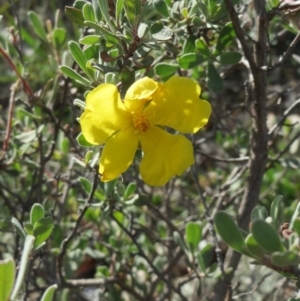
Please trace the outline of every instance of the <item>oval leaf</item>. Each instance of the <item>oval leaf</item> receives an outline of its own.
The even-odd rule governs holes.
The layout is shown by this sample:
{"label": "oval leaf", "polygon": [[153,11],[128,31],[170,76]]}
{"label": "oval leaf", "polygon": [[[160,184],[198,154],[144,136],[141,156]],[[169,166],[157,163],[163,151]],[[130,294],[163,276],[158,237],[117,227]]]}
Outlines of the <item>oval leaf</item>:
{"label": "oval leaf", "polygon": [[285,248],[282,243],[278,234],[274,228],[269,224],[265,221],[261,219],[256,219],[252,224],[252,233],[254,238],[261,247],[267,251],[271,253],[285,251]]}
{"label": "oval leaf", "polygon": [[54,226],[53,221],[51,217],[45,217],[36,222],[35,226],[34,224],[33,234],[35,237],[36,238],[34,246],[37,248],[49,238],[52,232]]}
{"label": "oval leaf", "polygon": [[245,241],[247,248],[250,253],[254,258],[259,259],[263,258],[264,254],[264,249],[258,244],[254,238],[252,233],[250,233],[247,237]]}
{"label": "oval leaf", "polygon": [[33,225],[39,220],[42,218],[44,218],[44,207],[40,204],[37,203],[33,205],[30,214],[30,221],[31,225]]}
{"label": "oval leaf", "polygon": [[225,66],[230,65],[236,64],[241,60],[242,56],[242,54],[241,53],[232,51],[233,52],[230,52],[222,53],[219,58],[220,58],[220,61],[221,65]]}
{"label": "oval leaf", "polygon": [[199,242],[201,241],[202,233],[202,224],[195,222],[190,222],[186,225],[185,232],[185,238],[186,242],[189,247],[191,252],[193,253],[197,250]]}
{"label": "oval leaf", "polygon": [[47,289],[44,293],[41,299],[41,301],[52,301],[54,293],[57,288],[57,285],[55,284],[51,286],[47,288]]}
{"label": "oval leaf", "polygon": [[13,259],[11,258],[4,260],[0,260],[0,301],[5,301],[9,300],[9,297],[11,293],[14,284],[15,276],[15,264]]}
{"label": "oval leaf", "polygon": [[178,63],[181,68],[187,70],[199,65],[205,61],[206,61],[206,59],[205,57],[195,53],[187,53],[177,58]]}
{"label": "oval leaf", "polygon": [[209,63],[208,65],[207,76],[208,78],[207,83],[209,90],[214,91],[219,91],[223,89],[223,81],[221,77],[216,69],[212,63]]}
{"label": "oval leaf", "polygon": [[231,216],[225,212],[221,211],[220,211],[215,215],[214,220],[215,226],[217,230],[217,231],[223,240],[231,247],[237,251],[242,252],[245,247],[246,247],[243,236],[240,230]]}
{"label": "oval leaf", "polygon": [[273,262],[276,266],[283,267],[289,266],[292,265],[296,265],[299,261],[299,259],[298,254],[292,251],[287,251],[285,252],[276,252],[272,254],[271,258],[272,264]]}
{"label": "oval leaf", "polygon": [[166,78],[171,76],[178,70],[179,66],[177,64],[159,63],[154,67],[154,70],[157,75],[163,77],[161,78]]}

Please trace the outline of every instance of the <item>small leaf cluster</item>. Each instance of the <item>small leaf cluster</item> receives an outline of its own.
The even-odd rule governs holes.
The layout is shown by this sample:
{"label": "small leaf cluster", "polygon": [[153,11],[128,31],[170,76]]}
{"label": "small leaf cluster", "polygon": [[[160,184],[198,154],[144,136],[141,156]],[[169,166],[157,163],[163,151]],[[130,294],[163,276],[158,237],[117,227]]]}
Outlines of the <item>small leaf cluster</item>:
{"label": "small leaf cluster", "polygon": [[279,231],[280,214],[282,206],[282,196],[278,195],[271,203],[270,216],[264,206],[256,206],[253,210],[251,215],[250,232],[249,234],[242,229],[238,228],[232,217],[227,213],[223,211],[217,212],[214,218],[215,226],[220,236],[230,247],[239,252],[254,259],[253,264],[263,265],[276,271],[286,277],[298,280],[300,273],[298,266],[300,260],[299,256],[300,222],[299,216],[300,204],[296,208],[290,223],[286,223],[281,226],[281,230]]}

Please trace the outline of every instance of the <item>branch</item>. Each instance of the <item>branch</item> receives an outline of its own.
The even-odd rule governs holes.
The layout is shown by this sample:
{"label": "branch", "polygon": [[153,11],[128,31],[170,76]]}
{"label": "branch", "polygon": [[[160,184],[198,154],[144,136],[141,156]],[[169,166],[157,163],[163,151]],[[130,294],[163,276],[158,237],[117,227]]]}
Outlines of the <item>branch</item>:
{"label": "branch", "polygon": [[79,227],[80,223],[89,207],[92,200],[95,192],[97,188],[99,181],[98,174],[97,172],[94,176],[93,183],[91,191],[79,216],[77,220],[74,228],[67,238],[64,239],[61,245],[61,249],[57,259],[57,265],[59,277],[62,284],[66,284],[67,282],[63,275],[63,270],[62,272],[63,266],[63,260],[67,250],[68,245],[75,236]]}
{"label": "branch", "polygon": [[292,53],[293,51],[300,39],[300,32],[299,32],[291,43],[286,51],[279,60],[278,62],[272,65],[268,66],[261,66],[262,70],[267,71],[272,71],[277,68],[281,66]]}

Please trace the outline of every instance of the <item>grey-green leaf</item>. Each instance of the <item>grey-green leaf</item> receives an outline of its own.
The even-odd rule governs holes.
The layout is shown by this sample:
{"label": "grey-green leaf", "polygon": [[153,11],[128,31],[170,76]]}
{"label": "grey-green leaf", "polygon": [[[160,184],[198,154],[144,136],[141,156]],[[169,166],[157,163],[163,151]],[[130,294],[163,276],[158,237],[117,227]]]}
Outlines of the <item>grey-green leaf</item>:
{"label": "grey-green leaf", "polygon": [[252,224],[251,230],[254,238],[261,247],[267,251],[271,253],[276,252],[280,252],[285,251],[285,248],[278,234],[272,225],[269,224],[265,221],[261,219],[256,219]]}
{"label": "grey-green leaf", "polygon": [[241,232],[233,219],[230,215],[225,212],[221,211],[217,212],[214,218],[215,228],[216,226],[217,231],[223,240],[231,247],[237,251],[243,252],[243,250],[246,247],[243,236]]}
{"label": "grey-green leaf", "polygon": [[60,66],[60,69],[64,74],[78,82],[86,86],[91,87],[91,82],[87,79],[83,77],[78,73],[71,68],[65,65],[61,65],[63,66]]}
{"label": "grey-green leaf", "polygon": [[16,218],[12,218],[12,223],[14,226],[18,234],[24,239],[26,238],[26,234],[22,226]]}
{"label": "grey-green leaf", "polygon": [[286,251],[284,252],[276,252],[272,254],[271,259],[272,263],[273,263],[277,266],[282,267],[286,267],[291,265],[295,265],[299,262],[299,258],[296,252],[297,251]]}
{"label": "grey-green leaf", "polygon": [[44,207],[40,204],[36,203],[32,206],[30,214],[30,222],[33,227],[35,223],[40,219],[44,217]]}
{"label": "grey-green leaf", "polygon": [[51,217],[45,217],[36,222],[35,226],[34,224],[33,234],[35,237],[36,238],[34,246],[36,248],[46,241],[50,236],[52,232],[54,226],[53,221]]}
{"label": "grey-green leaf", "polygon": [[91,3],[86,3],[83,7],[82,11],[84,19],[87,21],[96,22],[96,18],[95,16],[94,9]]}
{"label": "grey-green leaf", "polygon": [[255,206],[251,213],[251,220],[252,222],[257,219],[263,219],[263,220],[267,218],[268,216],[268,212],[264,206],[257,205],[256,208]]}
{"label": "grey-green leaf", "polygon": [[279,195],[275,197],[271,205],[270,211],[270,215],[272,218],[272,222],[275,229],[277,229],[279,224],[278,221],[280,213],[281,206],[283,198],[283,196],[281,195]]}
{"label": "grey-green leaf", "polygon": [[161,14],[161,15],[165,17],[169,17],[169,13],[168,8],[165,1],[163,0],[154,0],[153,4],[155,9],[156,9],[157,12]]}
{"label": "grey-green leaf", "polygon": [[252,233],[251,232],[245,240],[245,243],[247,247],[247,248],[250,253],[254,258],[259,259],[263,258],[264,254],[265,253],[263,248],[258,244],[254,238]]}
{"label": "grey-green leaf", "polygon": [[28,11],[28,15],[33,27],[35,32],[42,40],[47,41],[47,35],[45,31],[44,27],[37,13],[30,11],[29,13]]}

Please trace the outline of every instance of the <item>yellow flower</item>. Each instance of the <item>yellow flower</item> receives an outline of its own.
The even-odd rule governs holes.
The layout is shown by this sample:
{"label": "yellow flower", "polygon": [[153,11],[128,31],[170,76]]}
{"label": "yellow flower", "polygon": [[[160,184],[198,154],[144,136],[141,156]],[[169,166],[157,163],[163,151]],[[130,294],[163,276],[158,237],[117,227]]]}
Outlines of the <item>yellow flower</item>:
{"label": "yellow flower", "polygon": [[195,133],[206,124],[211,112],[211,107],[208,102],[199,98],[201,89],[199,85],[191,79],[174,76],[165,83],[160,84],[147,77],[137,80],[128,90],[124,100],[122,101],[116,86],[111,84],[102,84],[90,92],[87,96],[85,110],[80,118],[82,132],[86,140],[93,145],[105,144],[101,154],[99,171],[102,181],[111,181],[127,170],[132,163],[137,149],[140,145],[143,151],[143,156],[140,166],[140,172],[143,179],[148,185],[159,186],[166,184],[171,177],[182,174],[186,169],[194,163],[193,148],[191,143],[184,135],[167,133],[163,128],[168,127],[182,133]]}

